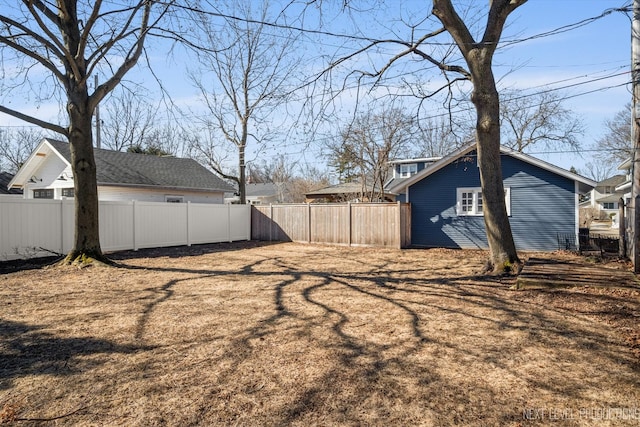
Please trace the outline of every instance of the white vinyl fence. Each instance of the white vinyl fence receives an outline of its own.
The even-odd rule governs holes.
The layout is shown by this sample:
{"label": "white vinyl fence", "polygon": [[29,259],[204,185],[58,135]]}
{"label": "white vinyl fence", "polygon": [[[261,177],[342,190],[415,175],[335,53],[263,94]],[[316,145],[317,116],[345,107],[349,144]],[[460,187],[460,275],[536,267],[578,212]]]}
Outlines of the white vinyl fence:
{"label": "white vinyl fence", "polygon": [[[99,206],[100,236],[102,251],[111,251],[158,247],[251,240],[251,205],[142,202],[138,201],[118,202],[100,201]],[[0,261],[29,257],[46,256],[55,253],[66,254],[72,248],[74,232],[74,200],[56,200],[0,198]]]}

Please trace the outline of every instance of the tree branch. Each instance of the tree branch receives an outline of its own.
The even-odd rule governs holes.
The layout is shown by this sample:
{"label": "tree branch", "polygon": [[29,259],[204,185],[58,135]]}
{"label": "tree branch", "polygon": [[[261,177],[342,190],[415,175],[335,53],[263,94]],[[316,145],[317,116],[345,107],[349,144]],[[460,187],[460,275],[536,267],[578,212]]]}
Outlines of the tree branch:
{"label": "tree branch", "polygon": [[[59,71],[56,66],[43,56],[37,53],[33,50],[14,41],[16,36],[10,37],[0,36],[0,44],[4,44],[13,49],[33,59],[42,65],[54,74],[59,80],[63,81],[65,75]],[[46,49],[50,51],[61,61],[65,61],[65,55],[58,47],[43,37],[21,24],[5,16],[0,15],[0,21],[6,24],[10,27],[14,27],[24,32],[24,36],[30,37],[43,45]]]}
{"label": "tree branch", "polygon": [[27,122],[43,128],[48,129],[68,137],[68,130],[58,125],[54,124],[44,121],[38,119],[8,108],[4,106],[0,105],[0,112],[7,114]]}
{"label": "tree branch", "polygon": [[[119,84],[122,78],[130,69],[134,67],[143,51],[145,38],[147,34],[151,9],[153,1],[143,0],[132,12],[123,30],[129,26],[140,6],[144,5],[144,9],[142,21],[140,27],[140,35],[132,47],[124,61],[112,76],[104,83],[98,86],[89,98],[89,106],[92,111],[105,96]],[[94,62],[92,67],[109,51],[116,41],[115,38],[106,45],[108,46]],[[166,3],[164,14],[173,2]]]}

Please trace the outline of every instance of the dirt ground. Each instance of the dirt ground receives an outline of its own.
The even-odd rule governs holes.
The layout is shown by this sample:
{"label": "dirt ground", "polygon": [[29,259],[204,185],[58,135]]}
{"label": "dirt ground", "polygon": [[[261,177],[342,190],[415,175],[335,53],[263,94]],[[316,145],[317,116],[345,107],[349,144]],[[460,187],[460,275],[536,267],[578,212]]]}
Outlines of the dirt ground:
{"label": "dirt ground", "polygon": [[[121,267],[50,267],[9,271],[0,276],[0,424],[19,425],[174,426],[207,425],[276,426],[513,426],[546,425],[569,426],[640,425],[640,290],[636,287],[587,287],[540,290],[513,290],[514,277],[479,277],[486,254],[480,251],[430,250],[401,250],[245,242],[112,254]],[[565,253],[535,255],[539,257],[576,257]],[[626,268],[615,264],[602,268]]]}

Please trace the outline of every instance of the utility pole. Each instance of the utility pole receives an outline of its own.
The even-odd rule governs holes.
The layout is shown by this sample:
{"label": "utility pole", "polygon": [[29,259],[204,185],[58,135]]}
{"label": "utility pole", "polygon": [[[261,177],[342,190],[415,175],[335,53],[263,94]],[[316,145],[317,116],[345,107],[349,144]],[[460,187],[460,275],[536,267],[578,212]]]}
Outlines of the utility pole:
{"label": "utility pole", "polygon": [[640,273],[640,162],[640,53],[640,0],[633,0],[633,12],[631,38],[632,56],[632,130],[633,156],[632,168],[633,172],[632,183],[632,197],[631,202],[633,205],[633,218],[631,218],[632,230],[632,258],[635,274]]}

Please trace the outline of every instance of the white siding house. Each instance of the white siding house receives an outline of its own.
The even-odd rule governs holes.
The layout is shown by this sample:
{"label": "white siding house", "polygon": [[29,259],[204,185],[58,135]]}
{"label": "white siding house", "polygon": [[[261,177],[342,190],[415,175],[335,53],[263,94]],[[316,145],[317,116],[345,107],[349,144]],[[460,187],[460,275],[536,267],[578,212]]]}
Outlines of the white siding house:
{"label": "white siding house", "polygon": [[[223,203],[225,192],[233,190],[231,186],[198,163],[194,160],[169,156],[158,156],[98,149],[94,149],[99,201],[129,201],[164,202]],[[15,188],[23,190],[24,198],[58,199],[73,198],[74,188],[69,143],[45,138],[36,148],[8,185],[8,189]]]}
{"label": "white siding house", "polygon": [[580,208],[585,212],[592,211],[588,214],[595,219],[610,219],[613,228],[617,228],[618,224],[619,200],[625,196],[625,192],[624,185],[627,180],[627,175],[616,175],[599,182],[588,194],[585,200],[580,204]]}

